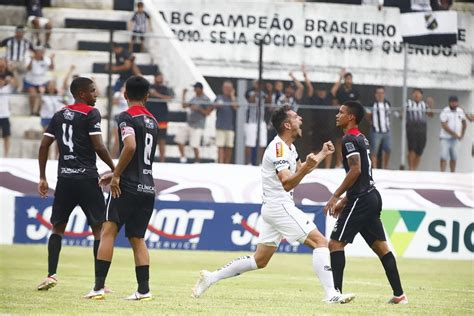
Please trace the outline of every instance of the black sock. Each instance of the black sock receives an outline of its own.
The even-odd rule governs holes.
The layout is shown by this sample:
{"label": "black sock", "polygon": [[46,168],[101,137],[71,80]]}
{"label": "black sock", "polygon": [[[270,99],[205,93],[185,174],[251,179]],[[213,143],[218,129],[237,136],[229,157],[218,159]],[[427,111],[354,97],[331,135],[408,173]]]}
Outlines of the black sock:
{"label": "black sock", "polygon": [[51,235],[48,242],[48,277],[52,275],[56,274],[59,259],[59,255],[61,250],[62,242],[61,244],[62,238],[62,236],[57,234],[51,234]]}
{"label": "black sock", "polygon": [[135,269],[136,273],[136,277],[138,284],[138,292],[141,294],[145,294],[149,292],[149,265],[145,265],[143,266],[136,266]]}
{"label": "black sock", "polygon": [[94,240],[93,248],[94,262],[95,269],[94,271],[96,270],[97,264],[97,258],[98,250],[100,242],[100,240]]}
{"label": "black sock", "polygon": [[333,275],[334,284],[335,288],[339,290],[342,293],[343,274],[345,266],[345,253],[342,249],[342,251],[335,251],[330,253],[331,262],[331,266]]}
{"label": "black sock", "polygon": [[385,272],[393,291],[394,296],[399,296],[403,294],[403,290],[402,288],[400,279],[395,258],[392,252],[389,252],[386,254],[380,259],[383,265]]}
{"label": "black sock", "polygon": [[97,259],[99,260],[96,260],[95,271],[95,283],[94,290],[97,291],[103,288],[104,288],[105,282],[111,263],[110,261],[106,261]]}

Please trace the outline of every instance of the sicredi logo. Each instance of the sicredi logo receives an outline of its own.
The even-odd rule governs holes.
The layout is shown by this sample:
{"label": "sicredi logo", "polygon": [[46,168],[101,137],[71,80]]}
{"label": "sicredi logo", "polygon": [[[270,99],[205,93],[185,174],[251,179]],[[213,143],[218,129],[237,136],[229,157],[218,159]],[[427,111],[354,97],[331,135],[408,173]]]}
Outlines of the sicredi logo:
{"label": "sicredi logo", "polygon": [[384,210],[381,215],[381,219],[384,225],[385,229],[396,252],[399,256],[403,256],[403,255],[410,244],[427,213],[422,211],[408,211],[388,210]]}

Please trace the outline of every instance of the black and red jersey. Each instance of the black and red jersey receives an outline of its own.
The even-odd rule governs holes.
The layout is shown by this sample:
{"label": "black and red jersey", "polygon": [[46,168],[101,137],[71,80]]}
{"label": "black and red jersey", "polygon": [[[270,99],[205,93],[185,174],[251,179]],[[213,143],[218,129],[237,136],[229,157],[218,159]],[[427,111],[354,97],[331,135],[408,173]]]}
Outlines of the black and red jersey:
{"label": "black and red jersey", "polygon": [[155,189],[152,171],[152,166],[156,147],[158,132],[158,124],[154,117],[144,106],[138,105],[133,105],[127,110],[118,115],[117,121],[119,129],[120,147],[121,152],[124,146],[123,141],[126,137],[135,137],[136,149],[132,159],[123,172],[121,176],[120,183],[121,189],[133,194],[155,194]]}
{"label": "black and red jersey", "polygon": [[374,188],[374,182],[372,176],[372,169],[370,155],[369,143],[364,134],[363,134],[356,128],[352,128],[347,131],[342,140],[343,165],[347,173],[350,169],[347,159],[353,155],[359,155],[361,164],[361,173],[356,181],[347,191],[346,195],[348,199],[356,198],[369,192]]}
{"label": "black and red jersey", "polygon": [[67,106],[55,113],[44,134],[45,136],[55,138],[58,144],[59,150],[58,177],[67,178],[83,179],[90,178],[98,178],[98,174],[96,164],[96,154],[93,148],[90,136],[101,134],[101,116],[98,110],[91,106],[79,103]]}

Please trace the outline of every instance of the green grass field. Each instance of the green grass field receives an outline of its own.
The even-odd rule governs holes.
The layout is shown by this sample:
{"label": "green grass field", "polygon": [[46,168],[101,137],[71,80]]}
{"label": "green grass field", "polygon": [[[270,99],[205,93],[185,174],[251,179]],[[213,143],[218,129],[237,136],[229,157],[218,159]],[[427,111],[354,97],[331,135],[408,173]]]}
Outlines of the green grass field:
{"label": "green grass field", "polygon": [[46,271],[46,245],[0,246],[0,267],[1,277],[0,314],[112,314],[189,314],[218,315],[266,314],[305,315],[375,314],[472,315],[474,299],[474,263],[469,261],[398,260],[403,284],[410,301],[409,305],[401,306],[386,305],[391,293],[380,263],[374,258],[348,258],[346,268],[345,291],[355,292],[358,296],[354,302],[344,305],[327,305],[322,302],[322,290],[317,279],[312,271],[310,255],[276,254],[266,269],[223,281],[213,287],[201,298],[197,300],[190,297],[191,289],[201,268],[214,269],[242,254],[233,252],[220,252],[151,250],[151,288],[155,298],[147,302],[127,302],[122,299],[133,292],[136,288],[133,260],[131,249],[116,249],[107,284],[115,291],[103,301],[88,301],[81,297],[91,289],[93,282],[92,248],[63,247],[58,271],[59,285],[47,292],[37,292],[34,287],[44,278]]}

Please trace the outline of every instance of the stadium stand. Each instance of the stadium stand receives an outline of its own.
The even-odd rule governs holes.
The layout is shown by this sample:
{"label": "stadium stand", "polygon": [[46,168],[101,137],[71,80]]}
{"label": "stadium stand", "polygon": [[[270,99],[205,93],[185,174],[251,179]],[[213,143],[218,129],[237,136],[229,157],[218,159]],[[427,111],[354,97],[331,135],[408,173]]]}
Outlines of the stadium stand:
{"label": "stadium stand", "polygon": [[[112,10],[112,8],[126,9],[126,2],[114,1],[106,1],[100,4],[90,1],[54,1],[54,7],[47,7],[43,8],[45,17],[52,21],[54,29],[51,39],[51,49],[47,51],[47,55],[55,54],[56,69],[49,75],[57,80],[59,86],[61,86],[63,78],[70,66],[74,64],[76,68],[74,73],[88,77],[93,77],[98,87],[100,95],[96,105],[102,113],[104,132],[107,125],[107,97],[108,75],[105,69],[105,65],[109,60],[109,30],[119,31],[127,29],[127,22],[132,14],[126,11]],[[29,116],[27,95],[18,94],[11,97],[10,105],[12,112],[12,134],[13,144],[10,157],[33,158],[37,156],[37,149],[41,135],[41,128],[38,117]],[[167,144],[167,161],[174,162],[179,162],[179,155],[177,147],[174,141],[174,135],[186,122],[186,114],[179,103],[169,103],[170,111]],[[25,19],[25,9],[18,1],[2,1],[3,6],[0,15],[3,24],[0,28],[0,38],[6,38],[14,33],[15,26],[22,23]],[[134,53],[135,63],[148,81],[153,82],[153,75],[161,68],[154,61],[154,57],[148,53]],[[202,152],[202,162],[210,162],[215,160],[215,146],[204,146]],[[114,41],[124,47],[128,47],[129,35],[123,32],[114,34]],[[112,82],[116,81],[118,74],[112,74]],[[133,51],[139,51],[138,43]],[[4,55],[3,49],[0,49],[0,56]],[[189,83],[195,81],[189,76]],[[91,19],[98,16],[102,19]],[[169,84],[174,87],[173,82]]]}

